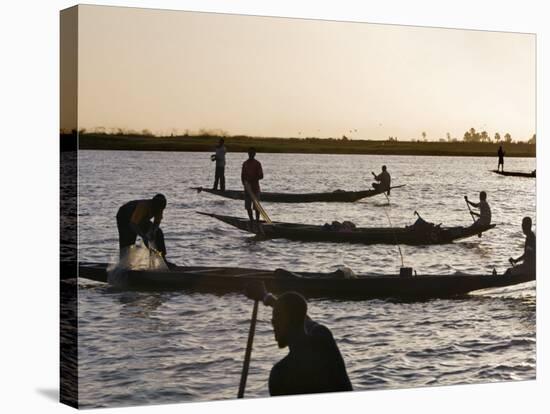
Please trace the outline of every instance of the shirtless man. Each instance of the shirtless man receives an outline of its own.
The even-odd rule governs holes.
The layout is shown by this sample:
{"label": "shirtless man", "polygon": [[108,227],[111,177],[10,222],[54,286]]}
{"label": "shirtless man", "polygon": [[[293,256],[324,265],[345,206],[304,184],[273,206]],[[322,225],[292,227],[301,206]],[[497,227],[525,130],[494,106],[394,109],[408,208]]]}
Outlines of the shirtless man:
{"label": "shirtless man", "polygon": [[510,257],[509,261],[513,266],[521,261],[521,264],[509,270],[514,272],[524,272],[528,273],[536,271],[536,238],[535,234],[532,230],[532,219],[529,217],[524,217],[522,221],[522,230],[525,236],[526,236],[524,248],[524,253],[519,257],[515,259]]}
{"label": "shirtless man", "polygon": [[487,195],[485,191],[481,191],[479,194],[480,202],[476,203],[469,201],[467,196],[464,197],[467,203],[472,206],[480,209],[479,213],[471,212],[472,216],[475,216],[479,218],[473,223],[473,226],[487,226],[491,224],[491,210],[489,205],[487,201]]}

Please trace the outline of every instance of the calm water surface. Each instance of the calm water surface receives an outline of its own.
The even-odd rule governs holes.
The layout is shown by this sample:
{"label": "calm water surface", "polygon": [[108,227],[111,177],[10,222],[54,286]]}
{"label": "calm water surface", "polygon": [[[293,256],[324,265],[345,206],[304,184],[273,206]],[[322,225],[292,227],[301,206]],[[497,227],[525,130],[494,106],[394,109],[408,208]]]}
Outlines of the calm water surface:
{"label": "calm water surface", "polygon": [[[236,397],[253,303],[240,294],[218,295],[176,292],[158,293],[115,292],[106,286],[81,280],[79,294],[79,331],[80,397],[84,407],[224,399]],[[486,190],[497,228],[482,235],[450,245],[417,247],[401,246],[405,264],[422,273],[476,273],[506,270],[508,257],[520,255],[524,244],[520,226],[523,215],[535,216],[535,180],[500,176],[487,171],[496,167],[496,158],[277,154],[257,154],[264,167],[263,191],[300,192],[362,189],[371,185],[371,171],[379,172],[381,165],[386,163],[395,183],[407,186],[392,191],[390,204],[382,195],[351,204],[264,204],[273,220],[316,224],[347,219],[361,226],[404,226],[413,223],[415,209],[427,220],[446,225],[468,225],[471,221],[463,196],[477,201],[480,190]],[[413,303],[380,300],[360,301],[310,300],[309,315],[331,329],[343,355],[355,390],[535,379],[535,282],[512,287],[477,292],[464,299],[436,300]],[[214,266],[248,266],[272,269],[282,267],[296,270],[331,271],[344,264],[358,273],[396,273],[401,264],[397,247],[386,245],[367,246],[323,243],[306,243],[278,240],[257,242],[243,232],[195,213],[201,211],[246,216],[242,201],[228,200],[188,189],[193,186],[211,186],[215,171],[207,153],[83,151],[79,156],[79,253],[81,261],[114,261],[118,254],[115,214],[119,206],[132,199],[148,198],[160,191],[169,198],[163,224],[171,260],[179,264]],[[266,397],[269,369],[288,352],[277,348],[270,323],[270,309],[260,307],[246,397]],[[227,154],[226,188],[240,188],[240,166],[245,154]],[[507,170],[530,171],[535,168],[535,159],[506,159]]]}

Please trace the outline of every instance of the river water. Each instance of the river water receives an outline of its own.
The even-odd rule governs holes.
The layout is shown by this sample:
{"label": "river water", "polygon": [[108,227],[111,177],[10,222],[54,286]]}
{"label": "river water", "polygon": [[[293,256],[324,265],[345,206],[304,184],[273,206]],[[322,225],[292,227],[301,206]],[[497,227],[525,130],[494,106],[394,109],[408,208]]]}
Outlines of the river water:
{"label": "river water", "polygon": [[[496,169],[497,158],[351,155],[258,154],[257,159],[262,162],[265,178],[261,183],[263,191],[306,192],[365,189],[372,183],[371,171],[379,172],[382,164],[387,165],[394,184],[407,186],[393,190],[389,201],[381,195],[355,203],[263,204],[273,220],[315,224],[348,219],[361,226],[404,226],[413,223],[415,209],[428,221],[450,225],[467,225],[472,222],[463,195],[477,202],[479,191],[486,190],[496,228],[482,236],[443,246],[401,246],[405,264],[424,274],[475,273],[504,272],[509,256],[519,257],[523,250],[522,217],[529,214],[535,222],[536,180],[495,175],[487,170]],[[92,407],[227,399],[236,398],[253,302],[238,294],[219,295],[182,292],[147,293],[118,292],[98,283],[79,280],[79,397],[83,407]],[[523,285],[477,292],[466,298],[407,303],[390,300],[349,301],[320,299],[309,300],[309,316],[330,328],[339,346],[355,390],[380,389],[535,379],[536,356],[535,281]],[[212,186],[215,170],[208,153],[165,152],[83,151],[79,153],[79,261],[114,262],[118,254],[115,214],[119,206],[130,200],[150,197],[160,191],[168,198],[163,224],[170,260],[178,264],[213,266],[236,266],[272,269],[279,267],[308,271],[332,271],[343,265],[358,273],[397,273],[401,263],[398,248],[390,245],[360,245],[291,242],[286,240],[254,241],[250,235],[194,212],[203,211],[246,217],[242,201],[229,200],[188,189],[194,186]],[[288,352],[278,348],[272,335],[270,308],[260,307],[246,397],[268,397],[267,384],[270,368]],[[240,168],[246,154],[227,154],[226,188],[240,189]],[[506,159],[506,170],[529,171],[535,169],[535,158]]]}

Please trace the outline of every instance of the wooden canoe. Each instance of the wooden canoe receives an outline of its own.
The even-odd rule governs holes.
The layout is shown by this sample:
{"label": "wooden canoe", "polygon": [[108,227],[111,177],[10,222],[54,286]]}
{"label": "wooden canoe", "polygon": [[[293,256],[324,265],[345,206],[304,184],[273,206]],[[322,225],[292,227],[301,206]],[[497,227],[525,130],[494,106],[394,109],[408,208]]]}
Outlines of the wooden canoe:
{"label": "wooden canoe", "polygon": [[400,228],[393,227],[365,228],[357,228],[345,231],[325,229],[325,226],[278,222],[267,224],[262,221],[260,226],[252,225],[248,219],[202,212],[197,213],[214,218],[244,231],[255,234],[267,239],[281,238],[298,241],[315,242],[338,242],[361,244],[396,244],[419,245],[445,244],[477,235],[494,228],[494,224],[486,226],[466,226],[444,227],[434,226],[427,232],[425,228],[421,229],[414,225]]}
{"label": "wooden canoe", "polygon": [[[260,202],[296,203],[329,202],[354,202],[364,198],[371,197],[385,192],[371,189],[360,191],[347,191],[339,190],[331,192],[307,193],[287,193],[265,192],[261,192]],[[227,198],[237,200],[244,200],[244,192],[237,190],[227,190],[223,191],[210,189],[201,187],[191,187],[199,192],[203,191],[208,193]],[[404,187],[406,185],[400,185],[389,188],[392,189]]]}
{"label": "wooden canoe", "polygon": [[536,178],[536,170],[532,170],[534,171],[528,173],[524,172],[501,171],[497,170],[490,170],[493,172],[500,175],[505,176],[523,177],[528,178]]}
{"label": "wooden canoe", "polygon": [[[127,271],[126,284],[122,289],[129,290],[160,291],[165,290],[187,290],[222,294],[232,292],[243,292],[246,285],[254,281],[263,281],[270,292],[279,293],[291,290],[296,291],[308,297],[368,299],[373,298],[400,298],[412,300],[420,300],[432,298],[445,298],[464,295],[475,290],[508,286],[535,280],[535,274],[530,274],[466,275],[462,274],[448,275],[417,275],[410,277],[404,277],[397,275],[361,275],[354,278],[344,278],[341,272],[326,273],[310,272],[291,272],[281,269],[275,271],[245,268],[221,267],[178,267],[174,269],[162,271],[136,270]],[[107,283],[107,263],[79,263],[77,277]]]}

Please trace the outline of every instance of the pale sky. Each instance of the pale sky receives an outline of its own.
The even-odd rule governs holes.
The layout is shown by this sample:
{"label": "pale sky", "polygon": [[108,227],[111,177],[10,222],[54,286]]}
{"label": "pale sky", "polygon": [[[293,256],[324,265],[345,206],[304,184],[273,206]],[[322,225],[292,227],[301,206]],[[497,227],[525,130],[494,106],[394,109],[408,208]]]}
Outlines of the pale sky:
{"label": "pale sky", "polygon": [[535,132],[535,35],[356,23],[93,6],[79,6],[79,128],[120,128],[167,133],[177,130],[221,129],[232,135],[291,137],[347,137],[362,139],[387,139],[389,135],[404,140],[420,138],[423,130],[429,139],[445,138],[447,132],[460,139],[469,127],[487,131],[489,135],[510,133],[514,139],[529,139]]}

